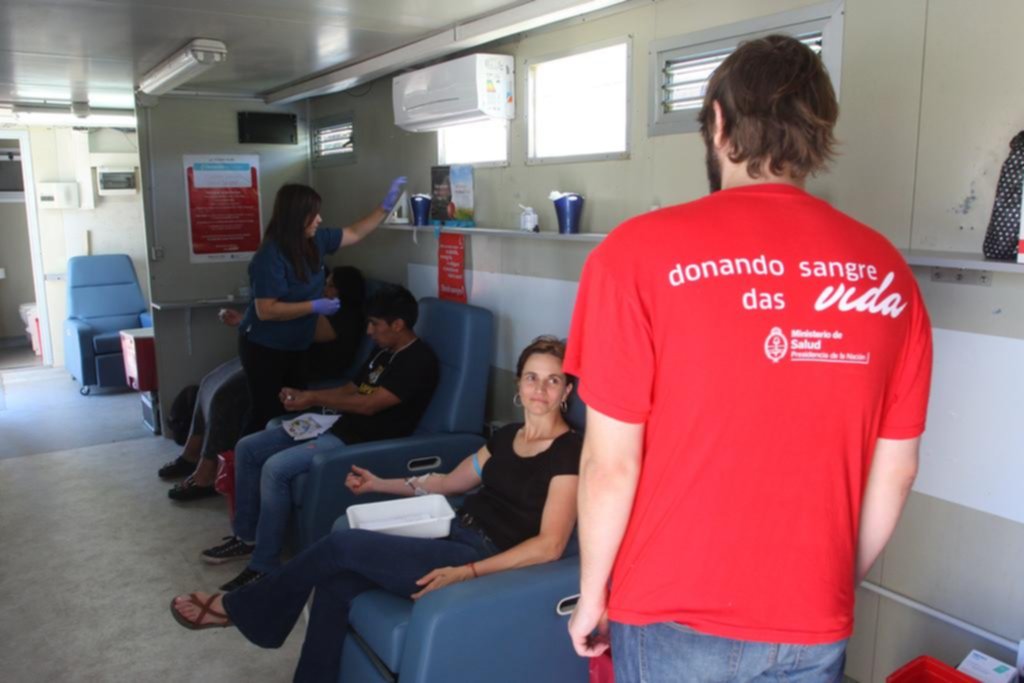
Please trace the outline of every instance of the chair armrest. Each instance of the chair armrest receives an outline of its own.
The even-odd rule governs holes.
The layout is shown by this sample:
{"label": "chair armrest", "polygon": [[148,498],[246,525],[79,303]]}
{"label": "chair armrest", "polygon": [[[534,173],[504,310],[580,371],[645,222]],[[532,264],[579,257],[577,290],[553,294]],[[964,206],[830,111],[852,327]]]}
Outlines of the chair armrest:
{"label": "chair armrest", "polygon": [[[418,683],[446,680],[468,680],[498,683],[529,681],[533,683],[585,683],[588,679],[587,662],[575,654],[567,632],[568,613],[579,590],[579,561],[576,557],[494,574],[444,588],[426,595],[416,603],[407,629],[400,670],[403,682]],[[555,610],[561,603],[566,607],[562,615]]]}
{"label": "chair armrest", "polygon": [[382,478],[405,477],[433,472],[449,472],[466,457],[483,446],[486,440],[477,434],[428,434],[354,445],[333,452],[316,454],[312,460],[299,512],[299,541],[302,549],[330,532],[332,524],[351,504],[382,500],[387,497],[373,494],[356,497],[343,485],[353,463],[371,470]]}
{"label": "chair armrest", "polygon": [[65,367],[83,386],[87,386],[96,384],[93,346],[92,339],[98,332],[92,325],[82,319],[68,318],[64,322]]}

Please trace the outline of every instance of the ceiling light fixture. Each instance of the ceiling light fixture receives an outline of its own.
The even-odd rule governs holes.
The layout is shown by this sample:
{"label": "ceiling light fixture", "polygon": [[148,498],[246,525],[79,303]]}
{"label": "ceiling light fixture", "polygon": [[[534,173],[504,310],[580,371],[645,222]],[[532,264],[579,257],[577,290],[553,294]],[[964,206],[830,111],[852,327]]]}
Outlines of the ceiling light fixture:
{"label": "ceiling light fixture", "polygon": [[102,109],[83,107],[83,103],[75,103],[63,106],[15,104],[11,106],[13,118],[19,123],[27,125],[74,127],[92,127],[135,128],[137,124],[134,111],[121,109]]}
{"label": "ceiling light fixture", "polygon": [[223,42],[211,39],[196,38],[162,62],[143,77],[138,87],[139,92],[150,95],[163,95],[212,67],[227,60],[227,47]]}

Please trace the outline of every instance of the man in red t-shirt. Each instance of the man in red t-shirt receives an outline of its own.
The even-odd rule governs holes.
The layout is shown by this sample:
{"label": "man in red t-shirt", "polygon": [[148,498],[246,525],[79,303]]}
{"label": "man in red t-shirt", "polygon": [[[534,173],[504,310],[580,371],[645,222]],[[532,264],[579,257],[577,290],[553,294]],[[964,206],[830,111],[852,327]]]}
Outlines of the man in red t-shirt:
{"label": "man in red t-shirt", "polygon": [[594,656],[606,651],[609,619],[617,682],[664,681],[841,680],[846,640],[851,635],[855,587],[878,557],[895,526],[916,473],[919,437],[924,428],[931,369],[930,323],[913,276],[901,255],[884,237],[803,191],[804,181],[831,158],[838,105],[821,59],[792,37],[772,36],[743,44],[713,74],[700,116],[713,192],[706,198],[636,217],[620,226],[589,256],[580,283],[564,367],[580,377],[580,394],[590,408],[580,476],[581,597],[568,628],[579,655]]}

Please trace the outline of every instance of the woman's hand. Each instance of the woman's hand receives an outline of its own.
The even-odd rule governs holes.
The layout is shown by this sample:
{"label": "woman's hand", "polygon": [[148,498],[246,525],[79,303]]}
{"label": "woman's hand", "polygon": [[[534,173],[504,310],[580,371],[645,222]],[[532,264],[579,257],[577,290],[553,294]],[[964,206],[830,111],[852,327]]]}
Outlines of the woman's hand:
{"label": "woman's hand", "polygon": [[339,299],[335,298],[330,299],[326,298],[319,298],[311,301],[311,305],[312,313],[325,316],[332,316],[340,310],[341,304]]}
{"label": "woman's hand", "polygon": [[287,412],[294,412],[303,410],[313,405],[310,392],[287,387],[283,387],[279,393],[279,399]]}
{"label": "woman's hand", "polygon": [[219,309],[218,316],[219,320],[224,324],[233,327],[238,326],[241,322],[243,315],[239,312],[233,309],[225,308]]}
{"label": "woman's hand", "polygon": [[420,591],[414,594],[410,597],[415,600],[432,591],[442,588],[451,584],[468,580],[475,577],[472,570],[468,565],[456,567],[447,567],[436,569],[432,571],[420,579],[416,581],[416,584],[424,588]]}
{"label": "woman's hand", "polygon": [[394,207],[401,195],[402,189],[407,181],[406,176],[401,176],[394,179],[391,184],[385,198],[379,207],[386,213],[390,213]]}
{"label": "woman's hand", "polygon": [[346,476],[345,486],[356,495],[373,492],[379,490],[377,485],[380,481],[378,477],[368,470],[352,464],[350,473]]}

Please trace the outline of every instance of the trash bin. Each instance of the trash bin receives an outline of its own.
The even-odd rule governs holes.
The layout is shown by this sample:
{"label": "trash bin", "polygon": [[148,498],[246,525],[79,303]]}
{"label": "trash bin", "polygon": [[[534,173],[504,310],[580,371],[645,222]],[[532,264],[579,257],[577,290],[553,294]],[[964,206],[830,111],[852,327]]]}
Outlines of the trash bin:
{"label": "trash bin", "polygon": [[156,390],[157,384],[153,328],[141,328],[137,329],[123,330],[120,333],[126,381],[128,385],[135,390],[144,392]]}
{"label": "trash bin", "polygon": [[887,683],[978,683],[975,679],[938,660],[928,656],[921,656],[908,663],[887,677]]}

